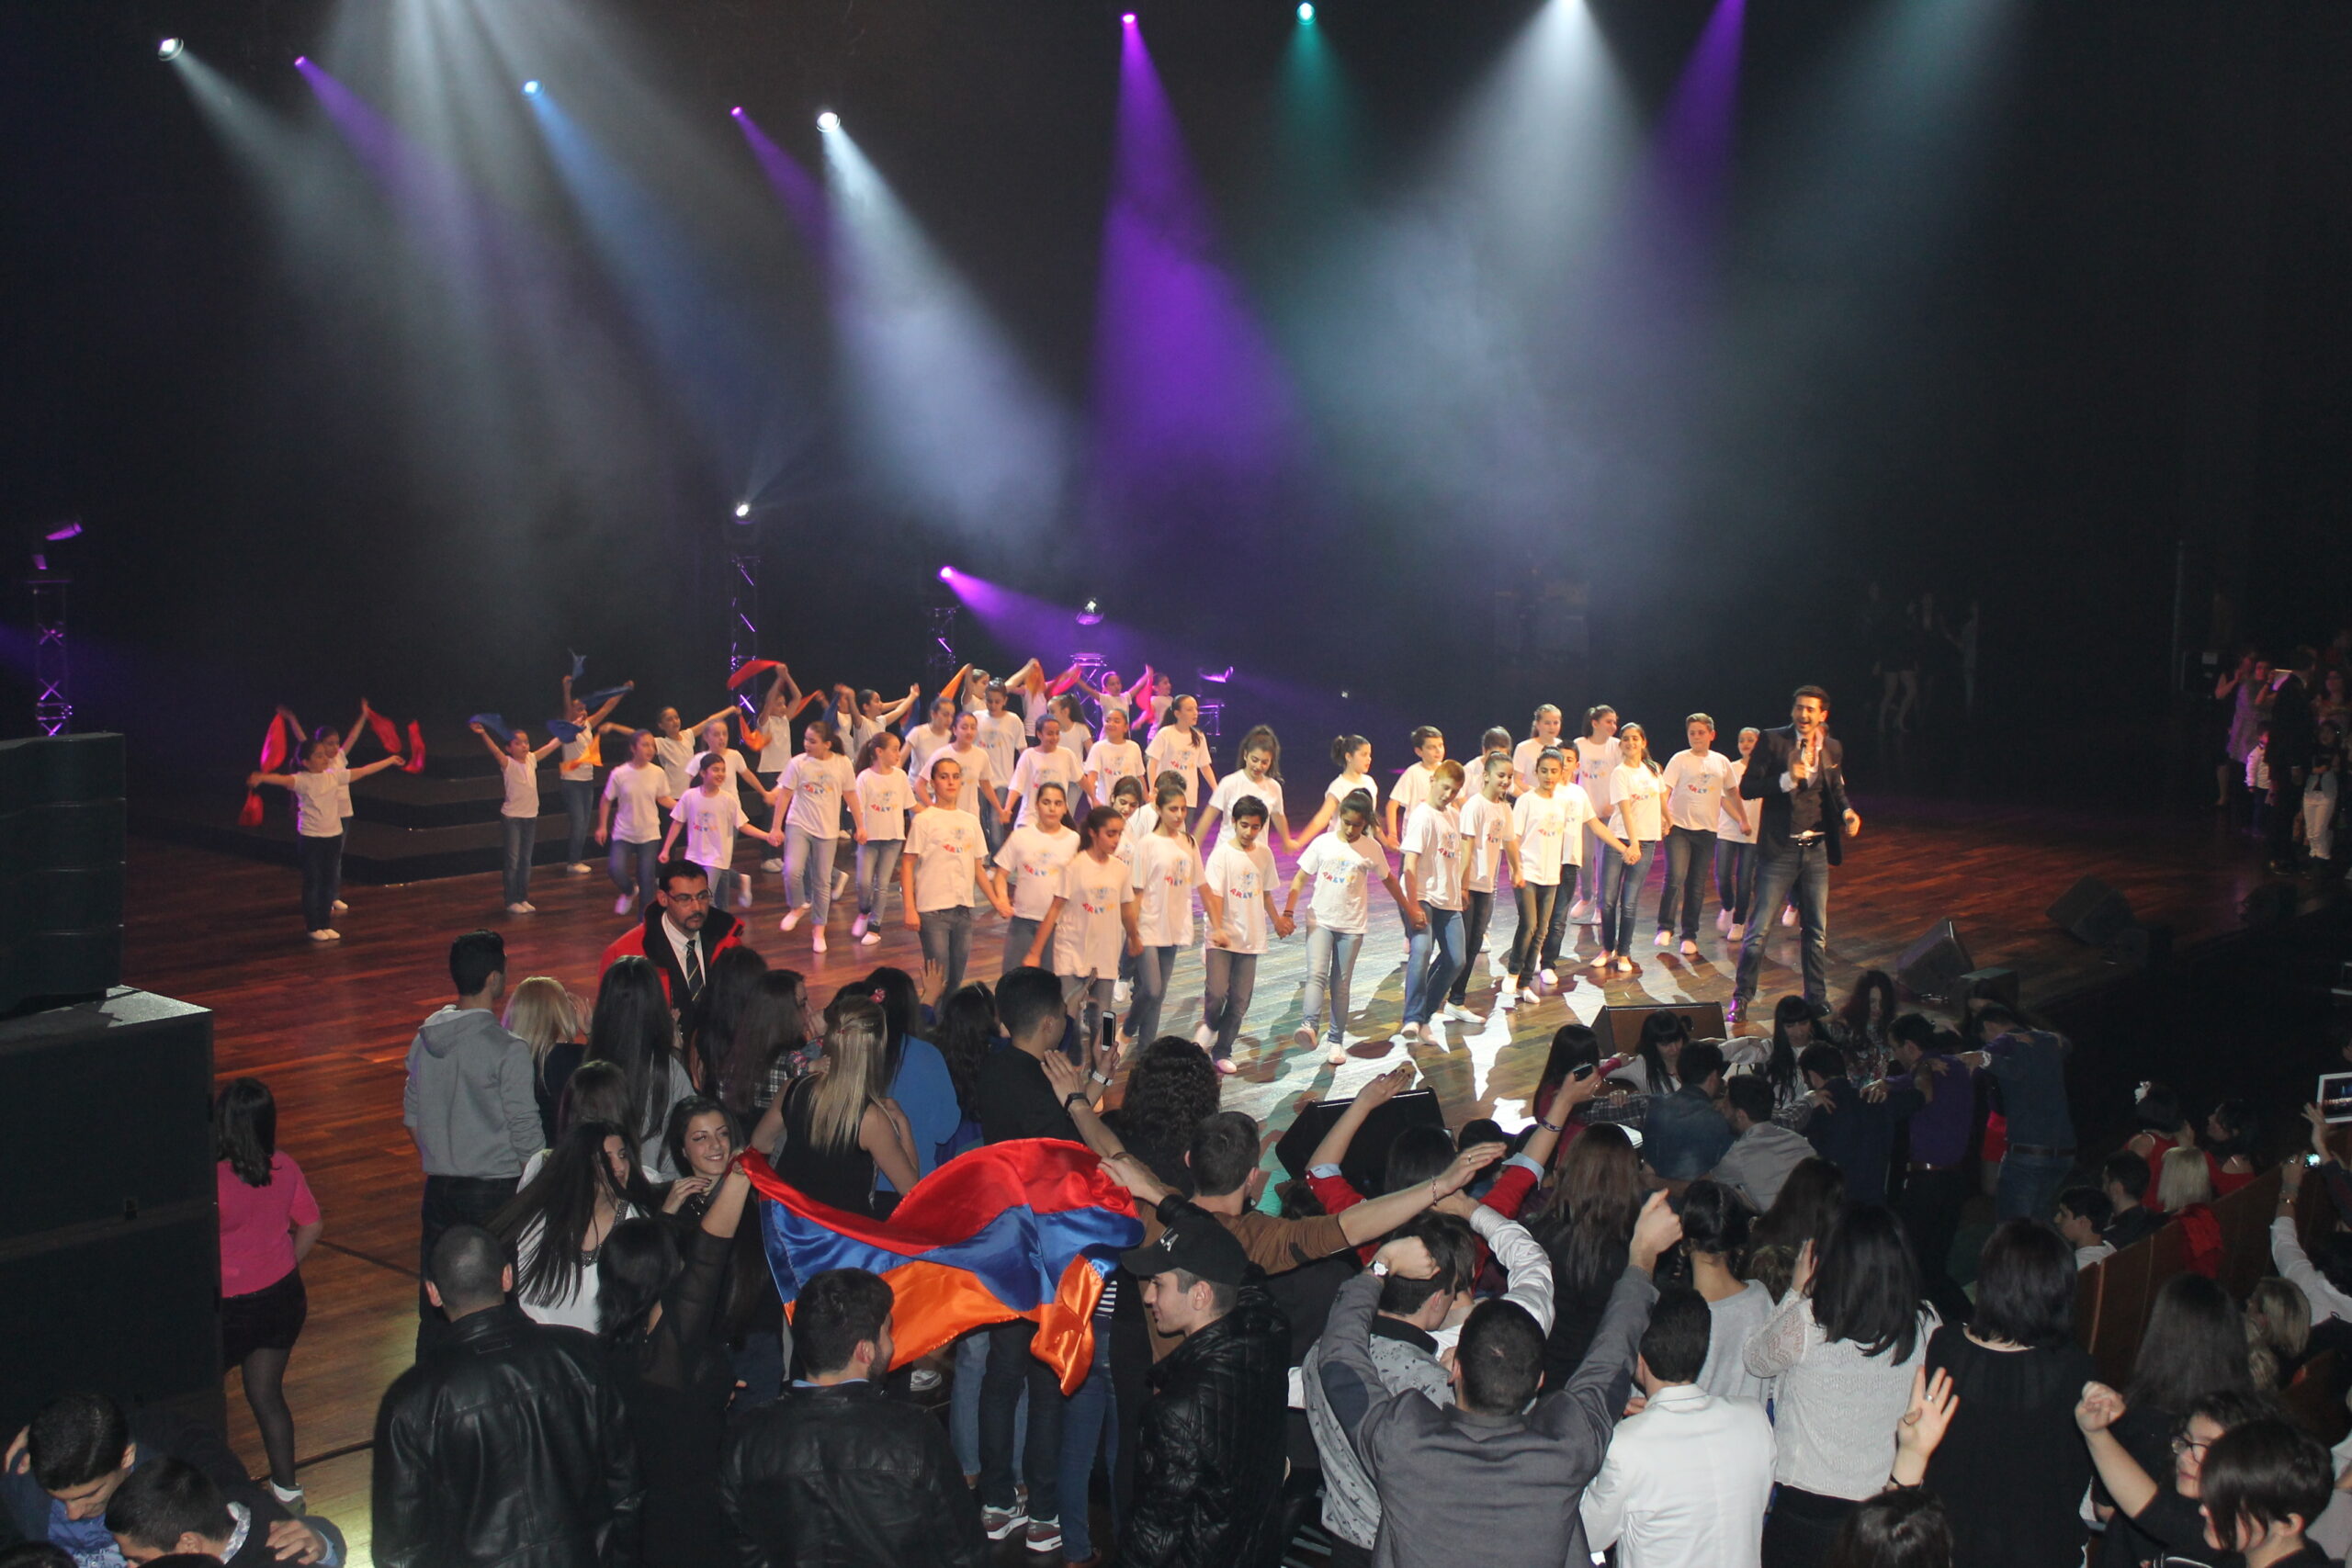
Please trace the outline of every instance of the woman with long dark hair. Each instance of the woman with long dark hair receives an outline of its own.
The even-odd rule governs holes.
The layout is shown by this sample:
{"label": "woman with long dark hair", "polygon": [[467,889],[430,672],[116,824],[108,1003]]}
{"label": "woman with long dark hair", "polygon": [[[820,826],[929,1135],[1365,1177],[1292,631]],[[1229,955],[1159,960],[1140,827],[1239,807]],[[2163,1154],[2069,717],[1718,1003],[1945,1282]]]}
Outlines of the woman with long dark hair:
{"label": "woman with long dark hair", "polygon": [[633,1147],[620,1126],[605,1122],[580,1122],[571,1127],[537,1173],[489,1225],[516,1257],[514,1301],[535,1322],[594,1330],[599,1254],[614,1225],[642,1212],[628,1197],[634,1159]]}
{"label": "woman with long dark hair", "polygon": [[750,1181],[741,1169],[729,1169],[716,1188],[697,1225],[684,1235],[659,1221],[634,1219],[616,1225],[604,1248],[597,1297],[598,1332],[609,1348],[626,1405],[644,1489],[641,1556],[648,1568],[718,1568],[733,1561],[733,1540],[720,1504],[718,1483],[734,1374],[721,1330],[721,1306],[731,1253],[750,1193]]}
{"label": "woman with long dark hair", "polygon": [[978,1079],[982,1064],[1002,1040],[990,987],[978,982],[967,984],[943,1001],[933,1033],[954,1091],[959,1118],[954,1136],[941,1152],[943,1162],[981,1143]]}
{"label": "woman with long dark hair", "polygon": [[238,1077],[220,1089],[212,1106],[220,1262],[222,1363],[242,1369],[244,1392],[269,1460],[271,1490],[296,1513],[300,1512],[292,1416],[284,1393],[284,1372],[307,1315],[307,1296],[299,1268],[323,1231],[320,1211],[298,1164],[276,1145],[276,1103],[266,1085],[255,1077]]}
{"label": "woman with long dark hair", "polygon": [[733,1106],[728,1096],[729,1076],[740,1078],[748,1075],[734,1058],[733,1050],[741,1020],[769,967],[766,959],[752,948],[739,943],[718,952],[710,960],[707,984],[687,1016],[692,1028],[685,1053],[691,1075],[702,1094]]}
{"label": "woman with long dark hair", "polygon": [[1839,1010],[1837,1021],[1848,1051],[1866,1050],[1882,1060],[1892,1045],[1891,1028],[1897,1014],[1897,998],[1893,980],[1884,971],[1873,968],[1863,971],[1857,978],[1844,1006]]}
{"label": "woman with long dark hair", "polygon": [[604,975],[590,1023],[587,1056],[617,1064],[628,1076],[633,1100],[626,1126],[640,1163],[659,1179],[673,1177],[662,1142],[672,1103],[695,1091],[677,1049],[677,1026],[657,966],[650,959],[633,954],[618,958]]}
{"label": "woman with long dark hair", "polygon": [[743,1144],[739,1122],[718,1101],[698,1095],[681,1100],[673,1108],[663,1140],[673,1167],[681,1173],[662,1195],[662,1213],[679,1221],[682,1235],[701,1220],[711,1201],[711,1195]]}
{"label": "woman with long dark hair", "polygon": [[763,976],[745,1003],[736,1026],[718,1097],[741,1122],[754,1122],[787,1080],[808,1073],[819,1058],[803,976],[792,970],[772,969]]}
{"label": "woman with long dark hair", "polygon": [[1634,1058],[1620,1068],[1617,1076],[1637,1081],[1640,1093],[1668,1095],[1681,1087],[1676,1069],[1681,1049],[1691,1038],[1688,1021],[1680,1015],[1668,1009],[1657,1009],[1645,1017]]}
{"label": "woman with long dark hair", "polygon": [[1711,1320],[1710,1345],[1698,1382],[1710,1394],[1769,1401],[1772,1382],[1747,1371],[1744,1356],[1747,1340],[1772,1315],[1776,1301],[1767,1286],[1742,1276],[1750,1225],[1749,1210],[1733,1190],[1709,1179],[1690,1182],[1682,1197],[1683,1245],[1690,1265],[1691,1285],[1708,1304]]}
{"label": "woman with long dark hair", "polygon": [[1775,1495],[1762,1542],[1763,1568],[1810,1568],[1825,1560],[1854,1506],[1883,1489],[1895,1456],[1896,1428],[1910,1404],[1914,1371],[1922,1364],[1935,1316],[1923,1307],[1918,1269],[1898,1219],[1881,1205],[1860,1205],[1845,1213],[1821,1245],[1809,1244],[1800,1252],[1789,1295],[1747,1344],[1745,1359],[1750,1373],[1779,1379],[1775,1400]]}
{"label": "woman with long dark hair", "polygon": [[1589,1127],[1562,1158],[1560,1179],[1529,1224],[1531,1233],[1551,1257],[1555,1294],[1555,1320],[1544,1350],[1544,1385],[1557,1389],[1573,1374],[1589,1348],[1611,1290],[1626,1268],[1631,1236],[1647,1192],[1634,1147],[1623,1129],[1605,1124]]}
{"label": "woman with long dark hair", "polygon": [[1783,1125],[1801,1127],[1808,1111],[1808,1092],[1798,1061],[1804,1050],[1822,1038],[1819,1010],[1799,994],[1781,996],[1774,1004],[1771,1032],[1759,1057],[1750,1046],[1739,1057],[1773,1089],[1774,1120]]}
{"label": "woman with long dark hair", "polygon": [[[2129,1383],[2124,1391],[2125,1413],[2111,1425],[2112,1436],[2150,1476],[2170,1479],[2175,1473],[2173,1440],[2202,1402],[2220,1394],[2251,1394],[2256,1393],[2242,1311],[2235,1300],[2212,1280],[2193,1272],[2173,1275],[2156,1292]],[[2120,1515],[2109,1520],[2104,1561],[2111,1568],[2134,1565],[2160,1556],[2165,1549],[2156,1537],[2142,1531],[2131,1517]],[[2096,1500],[2109,1502],[2102,1490]]]}
{"label": "woman with long dark hair", "polygon": [[[903,968],[878,966],[856,988],[882,1008],[888,1030],[884,1066],[888,1097],[906,1117],[919,1178],[933,1170],[952,1145],[964,1115],[942,1053],[926,1039],[925,1007],[913,979]],[[885,1190],[894,1190],[886,1179]]]}
{"label": "woman with long dark hair", "polygon": [[1967,1325],[1944,1325],[1929,1338],[1928,1369],[1948,1372],[1959,1405],[1926,1471],[1926,1484],[1951,1506],[1958,1568],[2071,1568],[2081,1561],[2080,1503],[2091,1476],[2091,1464],[2073,1417],[2083,1386],[2098,1377],[2097,1363],[2073,1342],[2077,1276],[2072,1248],[2054,1230],[2037,1222],[2015,1218],[1997,1226],[1982,1249],[1973,1316]]}

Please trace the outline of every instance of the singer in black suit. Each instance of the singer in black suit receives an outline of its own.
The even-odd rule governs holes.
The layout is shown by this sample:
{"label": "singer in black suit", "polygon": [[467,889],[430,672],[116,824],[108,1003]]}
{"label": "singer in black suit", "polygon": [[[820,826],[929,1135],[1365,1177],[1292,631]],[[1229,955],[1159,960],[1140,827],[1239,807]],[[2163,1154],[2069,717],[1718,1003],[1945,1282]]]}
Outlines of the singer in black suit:
{"label": "singer in black suit", "polygon": [[1748,761],[1739,786],[1742,797],[1762,801],[1757,831],[1754,912],[1744,937],[1728,1021],[1736,1028],[1753,998],[1772,918],[1793,893],[1801,926],[1804,996],[1817,1006],[1826,1006],[1826,937],[1829,868],[1840,863],[1842,840],[1859,835],[1862,821],[1848,803],[1842,769],[1842,746],[1827,734],[1828,696],[1819,686],[1805,685],[1794,692],[1791,726],[1763,731]]}

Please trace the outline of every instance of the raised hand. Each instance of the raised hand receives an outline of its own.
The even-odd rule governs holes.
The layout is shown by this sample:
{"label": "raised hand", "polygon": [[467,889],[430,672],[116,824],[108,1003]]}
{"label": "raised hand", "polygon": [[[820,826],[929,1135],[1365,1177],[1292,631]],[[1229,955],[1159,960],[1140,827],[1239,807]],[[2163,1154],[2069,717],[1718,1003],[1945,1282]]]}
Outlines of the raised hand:
{"label": "raised hand", "polygon": [[[1507,1145],[1485,1143],[1462,1151],[1433,1183],[1433,1201],[1462,1190],[1484,1168],[1505,1156],[1509,1152]],[[1679,1221],[1676,1220],[1677,1235],[1679,1235]]]}
{"label": "raised hand", "polygon": [[2085,1384],[2075,1412],[2075,1419],[2079,1429],[2087,1434],[2106,1430],[2125,1413],[2126,1404],[2120,1393],[2109,1385],[2094,1381]]}

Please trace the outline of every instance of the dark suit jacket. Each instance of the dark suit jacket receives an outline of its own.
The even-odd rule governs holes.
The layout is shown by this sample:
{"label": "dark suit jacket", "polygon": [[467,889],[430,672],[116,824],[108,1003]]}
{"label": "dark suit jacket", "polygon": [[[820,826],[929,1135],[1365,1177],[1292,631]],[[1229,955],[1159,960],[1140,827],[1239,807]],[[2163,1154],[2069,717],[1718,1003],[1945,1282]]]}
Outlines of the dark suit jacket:
{"label": "dark suit jacket", "polygon": [[[1798,746],[1793,725],[1762,731],[1749,759],[1739,787],[1742,797],[1762,801],[1758,828],[1758,844],[1775,850],[1786,850],[1791,830],[1790,798],[1780,781]],[[1833,866],[1842,861],[1843,818],[1848,804],[1842,770],[1842,745],[1835,738],[1824,737],[1816,782],[1822,795],[1821,829],[1826,836],[1828,860]]]}
{"label": "dark suit jacket", "polygon": [[[648,908],[641,924],[627,931],[608,944],[602,956],[599,976],[623,956],[637,955],[650,958],[661,972],[666,995],[689,1035],[696,1015],[675,950],[659,928],[665,913],[658,904]],[[706,984],[710,965],[718,953],[741,942],[741,923],[728,910],[712,908],[702,930]]]}

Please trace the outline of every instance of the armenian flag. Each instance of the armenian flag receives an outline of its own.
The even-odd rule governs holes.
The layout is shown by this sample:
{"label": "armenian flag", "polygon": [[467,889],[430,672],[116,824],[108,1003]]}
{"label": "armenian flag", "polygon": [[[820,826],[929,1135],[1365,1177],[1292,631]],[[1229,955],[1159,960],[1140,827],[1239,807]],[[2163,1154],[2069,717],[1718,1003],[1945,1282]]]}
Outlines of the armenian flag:
{"label": "armenian flag", "polygon": [[976,1326],[1023,1317],[1038,1325],[1032,1352],[1055,1370],[1066,1394],[1081,1384],[1092,1361],[1091,1317],[1118,1252],[1139,1244],[1144,1231],[1131,1196],[1083,1145],[1062,1139],[1010,1141],[974,1149],[938,1168],[906,1194],[887,1224],[816,1202],[781,1180],[756,1150],[741,1160],[759,1197],[765,1254],[788,1312],[803,1281],[829,1269],[861,1267],[885,1279],[894,1289],[892,1332],[900,1365],[937,1348]]}

